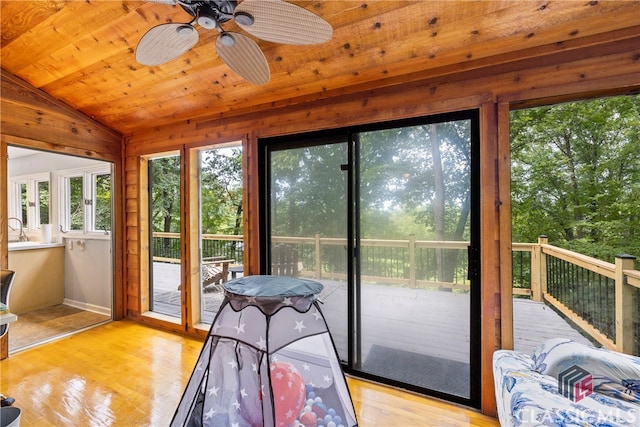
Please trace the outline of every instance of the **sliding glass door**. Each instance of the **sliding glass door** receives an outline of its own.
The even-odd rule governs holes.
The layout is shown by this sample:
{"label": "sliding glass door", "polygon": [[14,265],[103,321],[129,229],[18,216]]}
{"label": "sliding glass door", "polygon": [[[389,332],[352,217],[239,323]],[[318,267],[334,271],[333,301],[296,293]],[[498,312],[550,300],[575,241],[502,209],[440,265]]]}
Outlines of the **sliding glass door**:
{"label": "sliding glass door", "polygon": [[[314,279],[324,285],[322,309],[346,369],[362,376],[476,406],[479,401],[479,302],[477,260],[478,180],[474,179],[478,131],[477,111],[333,132],[329,135],[317,134],[264,141],[268,181],[266,218],[269,230],[265,271]],[[281,248],[294,250],[294,255],[285,256],[296,268],[282,269]]]}
{"label": "sliding glass door", "polygon": [[341,169],[347,162],[348,148],[347,143],[338,141],[327,145],[315,140],[319,145],[291,147],[270,152],[270,213],[269,268],[270,274],[319,279],[325,287],[320,297],[324,301],[323,309],[340,357],[344,362],[348,359],[347,328],[348,281],[347,266],[348,262],[347,225],[347,190],[348,174]]}

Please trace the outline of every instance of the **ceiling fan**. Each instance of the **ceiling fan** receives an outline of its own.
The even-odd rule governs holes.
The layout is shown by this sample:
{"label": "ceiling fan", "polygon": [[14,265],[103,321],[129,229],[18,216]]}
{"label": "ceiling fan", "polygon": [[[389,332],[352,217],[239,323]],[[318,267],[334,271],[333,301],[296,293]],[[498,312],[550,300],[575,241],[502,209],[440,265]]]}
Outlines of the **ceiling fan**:
{"label": "ceiling fan", "polygon": [[243,30],[260,39],[281,44],[304,45],[323,43],[331,38],[333,30],[330,24],[317,15],[301,7],[282,0],[245,0],[240,2],[233,0],[146,0],[169,5],[179,5],[194,18],[190,23],[168,23],[158,25],[152,28],[140,39],[135,52],[137,62],[143,65],[153,66],[163,64],[172,60],[191,49],[200,40],[195,24],[207,30],[216,29],[220,32],[215,43],[218,56],[234,71],[249,82],[260,85],[268,83],[270,76],[269,66],[263,52],[255,41],[241,33],[226,31],[222,28],[222,24],[233,19]]}

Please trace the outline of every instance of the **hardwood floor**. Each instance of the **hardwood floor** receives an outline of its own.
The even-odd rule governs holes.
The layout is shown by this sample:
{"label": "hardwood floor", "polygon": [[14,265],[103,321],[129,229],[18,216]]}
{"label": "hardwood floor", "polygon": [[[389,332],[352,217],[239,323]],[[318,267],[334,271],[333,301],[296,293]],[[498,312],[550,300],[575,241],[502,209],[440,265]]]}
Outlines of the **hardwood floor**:
{"label": "hardwood floor", "polygon": [[[78,426],[168,426],[202,347],[201,341],[146,327],[129,320],[109,323],[51,343],[14,354],[0,363],[0,392],[16,399],[14,406],[22,409],[21,426],[71,425]],[[349,377],[348,382],[360,426],[498,426],[498,421],[469,409]]]}

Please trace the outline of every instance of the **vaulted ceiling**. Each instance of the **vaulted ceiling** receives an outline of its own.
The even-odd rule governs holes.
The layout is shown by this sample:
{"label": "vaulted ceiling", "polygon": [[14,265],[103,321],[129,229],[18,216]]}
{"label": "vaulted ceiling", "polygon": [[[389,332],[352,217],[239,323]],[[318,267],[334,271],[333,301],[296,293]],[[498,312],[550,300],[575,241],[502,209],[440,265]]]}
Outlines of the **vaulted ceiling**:
{"label": "vaulted ceiling", "polygon": [[[557,0],[426,0],[290,1],[322,17],[333,26],[331,41],[311,46],[283,45],[256,39],[271,68],[271,80],[266,85],[253,85],[235,74],[216,54],[215,41],[219,31],[199,28],[200,41],[187,53],[161,66],[143,66],[135,61],[135,51],[138,41],[152,26],[169,22],[186,23],[193,19],[181,7],[144,1],[74,0],[24,1],[1,0],[1,60],[2,68],[122,134],[175,121],[255,112],[272,107],[361,92],[384,86],[393,85],[536,57],[577,47],[594,46],[603,41],[636,36],[640,31],[640,1]],[[232,20],[223,25],[226,31],[244,32]]]}

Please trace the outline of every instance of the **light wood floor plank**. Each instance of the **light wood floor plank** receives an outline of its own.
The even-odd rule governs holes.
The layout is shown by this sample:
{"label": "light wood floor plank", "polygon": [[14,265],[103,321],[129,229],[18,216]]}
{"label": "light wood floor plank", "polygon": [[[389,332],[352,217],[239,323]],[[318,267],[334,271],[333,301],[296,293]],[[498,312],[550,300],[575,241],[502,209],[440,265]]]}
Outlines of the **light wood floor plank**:
{"label": "light wood floor plank", "polygon": [[[14,354],[0,363],[0,392],[16,399],[15,405],[23,410],[21,426],[164,426],[168,425],[201,350],[202,343],[197,340],[154,329],[129,321],[120,321],[110,323],[42,346]],[[349,377],[348,381],[360,426],[497,426],[499,422],[469,409]]]}

